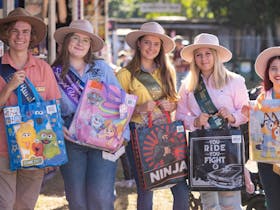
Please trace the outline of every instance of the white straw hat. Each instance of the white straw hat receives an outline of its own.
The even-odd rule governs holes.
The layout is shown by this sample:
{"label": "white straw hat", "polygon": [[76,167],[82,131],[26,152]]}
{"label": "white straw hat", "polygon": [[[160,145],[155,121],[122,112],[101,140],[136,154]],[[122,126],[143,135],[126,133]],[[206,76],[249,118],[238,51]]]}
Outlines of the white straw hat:
{"label": "white straw hat", "polygon": [[265,72],[268,60],[273,57],[276,56],[280,56],[280,46],[276,46],[278,47],[271,47],[266,49],[260,53],[256,59],[255,64],[255,70],[258,75],[263,79],[264,79]]}
{"label": "white straw hat", "polygon": [[146,35],[150,35],[154,36],[159,37],[162,41],[163,48],[165,53],[167,53],[171,51],[175,48],[175,44],[173,40],[168,36],[166,35],[164,30],[162,26],[159,23],[155,22],[148,22],[146,23],[145,23],[141,26],[140,30],[133,31],[128,34],[127,33],[126,40],[127,44],[133,49],[137,48],[136,47],[136,41],[142,36]]}
{"label": "white straw hat", "polygon": [[194,43],[190,45],[184,47],[181,52],[181,57],[188,62],[191,62],[193,58],[193,53],[196,49],[201,48],[209,48],[214,49],[216,50],[218,55],[222,62],[226,62],[230,60],[232,58],[232,54],[228,49],[224,47],[219,45],[219,41],[217,36],[211,34],[205,33],[201,33],[194,38]]}
{"label": "white straw hat", "polygon": [[83,20],[79,19],[81,20],[75,20],[71,22],[69,26],[65,27],[62,27],[56,30],[54,34],[54,37],[57,43],[62,44],[64,39],[67,34],[72,33],[79,33],[84,34],[90,37],[92,41],[92,47],[93,53],[102,49],[104,45],[104,41],[98,36],[94,34],[94,32],[92,24],[87,20]]}

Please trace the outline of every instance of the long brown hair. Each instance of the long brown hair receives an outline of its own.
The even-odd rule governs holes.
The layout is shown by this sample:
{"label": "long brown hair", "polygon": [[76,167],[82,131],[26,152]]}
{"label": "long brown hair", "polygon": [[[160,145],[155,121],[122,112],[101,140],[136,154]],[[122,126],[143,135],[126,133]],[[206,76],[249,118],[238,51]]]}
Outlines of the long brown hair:
{"label": "long brown hair", "polygon": [[[154,60],[157,66],[160,70],[160,77],[162,84],[162,88],[164,95],[168,98],[175,100],[177,99],[176,86],[175,87],[176,81],[176,76],[174,67],[171,64],[168,57],[167,56],[164,52],[162,44],[161,45],[159,53]],[[134,79],[136,74],[140,71],[141,67],[141,55],[140,48],[136,47],[134,55],[132,59],[125,68],[127,68],[131,73],[131,80],[133,80]],[[137,41],[137,42],[142,40],[141,39],[145,36],[141,36]]]}
{"label": "long brown hair", "polygon": [[[64,78],[67,73],[68,73],[70,65],[69,59],[70,55],[69,54],[68,47],[70,42],[70,38],[74,35],[74,33],[70,33],[66,35],[61,46],[59,46],[58,54],[59,53],[57,57],[53,63],[52,66],[57,66],[61,65],[62,67],[61,79],[62,78]],[[88,52],[84,58],[85,63],[91,64],[94,65],[94,60],[98,59],[97,58],[93,53],[92,48],[92,41],[91,39],[91,44]]]}

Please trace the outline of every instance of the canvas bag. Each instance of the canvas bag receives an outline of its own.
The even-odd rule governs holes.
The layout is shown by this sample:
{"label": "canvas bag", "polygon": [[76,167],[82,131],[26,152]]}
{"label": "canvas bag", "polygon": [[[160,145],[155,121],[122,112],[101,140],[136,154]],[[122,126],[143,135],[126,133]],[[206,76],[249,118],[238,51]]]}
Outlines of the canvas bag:
{"label": "canvas bag", "polygon": [[280,99],[267,99],[259,102],[257,101],[250,101],[250,106],[251,104],[252,109],[250,109],[249,132],[249,149],[250,159],[255,161],[269,163],[280,163]]}
{"label": "canvas bag", "polygon": [[62,121],[60,113],[60,107],[55,100],[44,101],[39,94],[31,82],[26,77],[26,83],[32,92],[35,98],[35,101],[30,103],[23,103],[21,89],[17,87],[18,105],[14,106],[8,106],[3,109],[6,128],[6,132],[8,143],[8,150],[10,162],[10,169],[14,170],[33,167],[42,168],[50,166],[58,166],[67,162],[67,156],[65,147],[64,136],[62,128]]}
{"label": "canvas bag", "polygon": [[149,126],[144,126],[134,123],[130,123],[130,127],[131,131],[133,152],[139,180],[142,188],[146,190],[152,190],[160,188],[166,188],[174,186],[177,183],[181,181],[186,181],[188,171],[187,168],[187,145],[185,129],[182,121],[177,121],[171,122],[169,114],[167,114],[167,119],[168,123],[157,125],[152,125],[151,113],[149,116]]}
{"label": "canvas bag", "polygon": [[131,94],[127,94],[124,90],[112,85],[108,85],[102,82],[94,80],[89,80],[84,88],[83,93],[80,99],[79,105],[69,129],[72,136],[71,141],[78,144],[95,148],[114,153],[123,145],[123,134],[130,120],[136,105],[137,97]]}
{"label": "canvas bag", "polygon": [[230,128],[226,126],[218,129],[199,129],[189,133],[188,137],[190,158],[189,173],[189,180],[191,189],[199,191],[233,191],[243,189],[244,185],[244,142],[241,130],[236,128]]}

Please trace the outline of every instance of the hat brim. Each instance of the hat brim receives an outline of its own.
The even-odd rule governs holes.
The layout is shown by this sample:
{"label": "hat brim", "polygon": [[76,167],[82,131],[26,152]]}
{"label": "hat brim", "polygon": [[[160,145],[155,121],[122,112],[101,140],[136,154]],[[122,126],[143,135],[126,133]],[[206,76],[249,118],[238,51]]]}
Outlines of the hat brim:
{"label": "hat brim", "polygon": [[270,58],[276,56],[280,56],[280,47],[271,47],[261,52],[256,59],[255,64],[255,70],[259,77],[263,79],[264,79],[265,72],[267,63]]}
{"label": "hat brim", "polygon": [[158,37],[162,40],[164,52],[167,53],[171,52],[175,47],[175,43],[174,42],[171,38],[166,35],[157,33],[150,32],[138,31],[135,31],[128,33],[125,39],[127,43],[132,49],[136,49],[136,41],[142,36],[149,35]]}
{"label": "hat brim", "polygon": [[[29,23],[32,27],[32,29],[36,35],[34,41],[33,39],[33,44],[34,46],[39,44],[45,37],[47,32],[47,27],[45,23],[41,20],[39,18],[26,16],[22,16],[18,15],[19,16],[6,17],[2,19],[0,19],[0,30],[2,30],[4,24],[15,21],[21,21]],[[3,32],[1,32],[0,35],[0,39],[3,40]]]}
{"label": "hat brim", "polygon": [[188,62],[191,62],[193,59],[193,53],[196,49],[201,48],[209,48],[214,49],[216,50],[221,61],[222,62],[228,62],[232,57],[232,53],[226,48],[221,46],[209,44],[193,44],[184,47],[181,52],[181,57]]}
{"label": "hat brim", "polygon": [[66,35],[70,33],[80,33],[86,35],[90,37],[92,41],[92,51],[95,52],[99,51],[100,50],[104,47],[104,41],[100,38],[92,33],[87,32],[83,30],[78,29],[69,27],[68,26],[66,27],[62,27],[56,30],[54,34],[54,37],[56,41],[58,44],[62,44],[64,40]]}

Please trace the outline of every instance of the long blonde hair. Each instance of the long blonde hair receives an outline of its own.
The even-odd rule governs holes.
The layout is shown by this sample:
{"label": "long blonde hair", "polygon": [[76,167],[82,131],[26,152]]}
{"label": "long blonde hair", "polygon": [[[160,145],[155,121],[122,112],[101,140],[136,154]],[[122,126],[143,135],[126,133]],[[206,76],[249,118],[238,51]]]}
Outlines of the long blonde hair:
{"label": "long blonde hair", "polygon": [[[234,73],[228,70],[220,60],[216,50],[210,48],[214,58],[214,64],[213,77],[212,84],[215,89],[220,89],[224,87],[234,76]],[[193,92],[197,87],[199,80],[200,71],[201,71],[197,65],[196,65],[194,57],[195,52],[194,51],[192,61],[190,64],[190,71],[185,81],[186,87],[188,91]]]}

